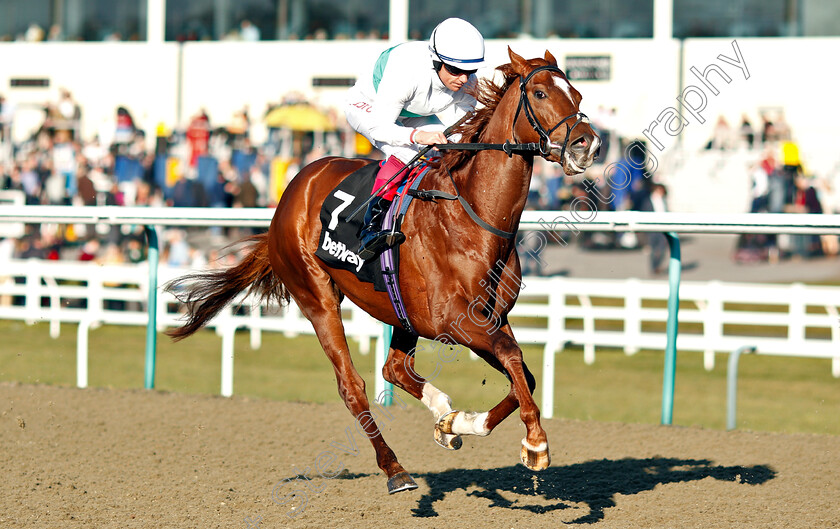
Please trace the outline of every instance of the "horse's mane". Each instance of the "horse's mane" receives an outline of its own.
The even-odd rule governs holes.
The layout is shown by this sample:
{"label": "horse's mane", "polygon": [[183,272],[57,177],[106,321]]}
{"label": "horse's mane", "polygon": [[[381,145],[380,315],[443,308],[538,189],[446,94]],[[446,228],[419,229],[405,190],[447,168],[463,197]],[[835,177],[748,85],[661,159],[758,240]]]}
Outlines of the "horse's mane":
{"label": "horse's mane", "polygon": [[[495,68],[503,75],[501,82],[497,83],[491,78],[483,78],[469,91],[477,100],[477,109],[464,121],[453,130],[453,134],[460,134],[460,143],[479,143],[482,134],[504,95],[513,82],[519,77],[513,70],[512,66],[508,63]],[[453,150],[445,150],[442,155],[441,163],[453,170],[461,165],[474,155],[477,151]]]}

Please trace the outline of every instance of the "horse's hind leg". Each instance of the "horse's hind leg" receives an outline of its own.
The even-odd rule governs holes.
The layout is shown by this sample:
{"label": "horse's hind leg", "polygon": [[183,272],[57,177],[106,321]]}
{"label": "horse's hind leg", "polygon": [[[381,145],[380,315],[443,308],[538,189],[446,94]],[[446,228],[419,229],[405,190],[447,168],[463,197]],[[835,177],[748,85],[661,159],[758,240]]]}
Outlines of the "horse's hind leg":
{"label": "horse's hind leg", "polygon": [[[436,425],[440,418],[452,412],[451,401],[449,397],[430,383],[428,379],[417,373],[414,367],[414,355],[418,337],[395,327],[390,347],[389,357],[383,369],[383,375],[385,379],[408,393],[425,404],[433,414]],[[439,445],[450,450],[461,449],[462,441],[459,435],[444,432],[436,426],[434,438]]]}
{"label": "horse's hind leg", "polygon": [[[300,288],[287,284],[306,317],[311,321],[321,345],[333,365],[340,395],[348,409],[365,432],[376,453],[377,465],[388,475],[388,493],[393,493],[417,488],[416,483],[399,463],[396,456],[386,443],[370,411],[370,406],[365,391],[365,382],[358,373],[352,361],[341,318],[339,297],[325,273],[321,278],[310,277],[306,288]],[[315,279],[324,279],[323,283],[316,283]],[[318,275],[317,271],[312,275]]]}

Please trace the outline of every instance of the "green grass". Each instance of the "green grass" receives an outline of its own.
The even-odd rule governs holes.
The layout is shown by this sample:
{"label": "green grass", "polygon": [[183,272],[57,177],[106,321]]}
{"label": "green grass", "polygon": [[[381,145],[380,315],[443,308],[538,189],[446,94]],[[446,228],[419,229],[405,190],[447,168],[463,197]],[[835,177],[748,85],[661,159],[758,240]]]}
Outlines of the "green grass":
{"label": "green grass", "polygon": [[[741,358],[739,373],[738,428],[762,431],[826,433],[840,436],[840,380],[832,378],[828,360],[746,355]],[[598,349],[594,365],[585,366],[581,349],[568,348],[556,356],[555,416],[575,419],[658,424],[660,420],[663,358],[661,351],[642,351],[630,357],[617,350]],[[288,401],[339,402],[333,370],[315,338],[308,335],[290,339],[275,333],[264,333],[262,348],[251,351],[247,331],[236,334],[234,394]],[[46,323],[29,326],[17,321],[0,320],[3,344],[0,348],[0,380],[68,386],[75,385],[76,325],[63,325],[59,339],[50,339]],[[211,331],[202,331],[184,341],[175,344],[162,334],[158,339],[156,389],[195,394],[219,394],[220,384],[221,339]],[[701,353],[687,352],[678,354],[673,424],[723,430],[726,418],[726,355],[718,355],[713,372],[703,370]],[[90,332],[90,387],[143,388],[145,328],[105,326]],[[452,361],[443,364],[433,383],[450,395],[458,409],[485,410],[497,403],[508,391],[507,380],[481,360],[472,360],[465,350]],[[373,355],[360,355],[354,341],[350,340],[354,363],[368,384],[368,395],[373,393]],[[540,402],[542,353],[541,347],[524,347],[525,359],[538,381],[537,398]],[[437,363],[435,354],[428,349],[418,354],[417,372],[430,375]]]}

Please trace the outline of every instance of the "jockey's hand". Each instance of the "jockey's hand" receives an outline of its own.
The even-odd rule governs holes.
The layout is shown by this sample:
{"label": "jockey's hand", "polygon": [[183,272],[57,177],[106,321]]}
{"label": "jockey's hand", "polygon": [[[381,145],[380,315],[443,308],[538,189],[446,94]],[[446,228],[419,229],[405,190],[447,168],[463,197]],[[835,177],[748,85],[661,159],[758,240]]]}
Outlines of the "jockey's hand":
{"label": "jockey's hand", "polygon": [[418,130],[414,135],[414,142],[417,144],[425,145],[444,144],[448,142],[448,141],[442,131],[424,131]]}

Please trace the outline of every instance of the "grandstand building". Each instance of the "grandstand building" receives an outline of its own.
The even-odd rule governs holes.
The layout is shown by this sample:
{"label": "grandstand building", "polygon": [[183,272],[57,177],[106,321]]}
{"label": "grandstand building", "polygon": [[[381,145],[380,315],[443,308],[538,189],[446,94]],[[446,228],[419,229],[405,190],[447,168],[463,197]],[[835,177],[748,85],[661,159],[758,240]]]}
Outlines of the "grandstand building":
{"label": "grandstand building", "polygon": [[[113,130],[117,107],[127,107],[151,143],[159,130],[184,129],[197,112],[207,111],[212,125],[228,125],[243,108],[249,108],[256,142],[269,134],[260,119],[268,107],[299,96],[330,113],[339,114],[347,86],[390,43],[425,38],[441,19],[455,15],[471,20],[486,37],[489,64],[507,63],[507,46],[525,57],[542,56],[548,48],[584,96],[582,111],[606,121],[616,136],[643,141],[653,155],[661,157],[662,178],[685,180],[672,188],[671,203],[689,204],[705,192],[704,208],[742,211],[746,194],[715,194],[715,183],[731,182],[730,173],[743,179],[754,156],[698,157],[691,155],[713,144],[723,122],[736,131],[745,117],[760,136],[763,120],[784,123],[809,171],[831,179],[840,171],[837,125],[840,110],[834,103],[833,57],[840,55],[840,4],[834,0],[597,0],[582,3],[553,0],[481,0],[470,2],[383,0],[127,0],[0,0],[0,93],[6,138],[25,139],[42,123],[44,103],[57,101],[67,89],[82,110],[77,131],[85,139]],[[744,147],[733,132],[732,152]],[[492,76],[492,68],[479,73]]]}

